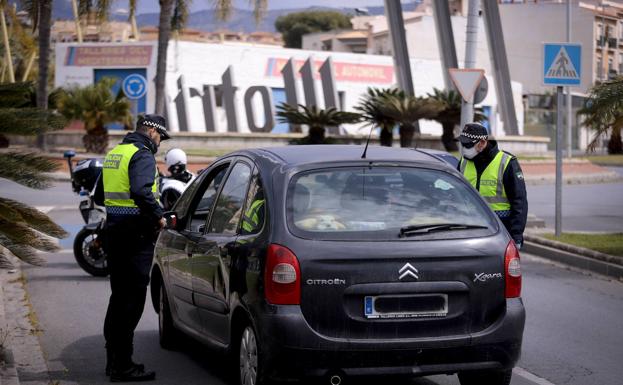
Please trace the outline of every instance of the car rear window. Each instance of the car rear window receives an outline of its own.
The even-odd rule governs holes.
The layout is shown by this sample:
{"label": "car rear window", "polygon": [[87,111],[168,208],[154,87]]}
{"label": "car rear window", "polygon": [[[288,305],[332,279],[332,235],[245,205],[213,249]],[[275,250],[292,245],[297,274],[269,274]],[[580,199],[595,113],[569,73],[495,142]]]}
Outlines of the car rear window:
{"label": "car rear window", "polygon": [[[490,211],[466,182],[444,171],[412,167],[359,167],[355,168],[341,168],[319,169],[298,174],[292,180],[288,190],[287,209],[288,225],[294,234],[313,239],[362,239],[377,240],[466,238],[487,235],[497,231],[497,224]],[[427,232],[426,228],[405,233],[404,229],[439,224],[454,224],[467,225],[472,228],[454,228]]]}

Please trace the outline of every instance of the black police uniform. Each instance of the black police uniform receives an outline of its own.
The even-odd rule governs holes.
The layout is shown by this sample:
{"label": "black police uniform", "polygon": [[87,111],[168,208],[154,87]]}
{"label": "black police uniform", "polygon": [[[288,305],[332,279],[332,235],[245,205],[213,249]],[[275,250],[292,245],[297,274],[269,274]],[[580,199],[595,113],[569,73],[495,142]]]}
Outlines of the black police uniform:
{"label": "black police uniform", "polygon": [[[508,214],[500,219],[515,242],[519,244],[523,244],[523,233],[526,227],[528,208],[527,195],[524,177],[520,166],[515,156],[513,156],[510,161],[503,175],[503,185],[509,202],[511,207]],[[480,178],[485,169],[500,151],[496,140],[489,139],[485,149],[476,155],[471,161],[473,161],[477,172],[477,182],[476,189],[478,190],[480,186]],[[458,168],[460,171],[460,162]]]}
{"label": "black police uniform", "polygon": [[111,381],[131,381],[151,379],[156,375],[152,372],[146,373],[143,366],[132,362],[134,331],[141,317],[145,303],[150,271],[158,228],[163,212],[152,191],[155,177],[156,163],[154,156],[158,148],[148,135],[138,132],[133,132],[126,135],[122,142],[134,144],[139,150],[131,157],[128,169],[130,188],[130,196],[141,211],[139,215],[129,215],[108,212],[107,217],[107,237],[106,241],[111,288],[112,292],[104,324],[104,334],[108,356],[107,373],[111,375]]}

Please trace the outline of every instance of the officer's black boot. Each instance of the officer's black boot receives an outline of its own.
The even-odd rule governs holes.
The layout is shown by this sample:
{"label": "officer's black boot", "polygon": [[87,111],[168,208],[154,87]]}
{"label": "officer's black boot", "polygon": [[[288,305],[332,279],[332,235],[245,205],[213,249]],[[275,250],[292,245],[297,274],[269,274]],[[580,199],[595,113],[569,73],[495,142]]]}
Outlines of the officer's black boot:
{"label": "officer's black boot", "polygon": [[143,365],[130,365],[123,369],[116,367],[112,369],[110,377],[110,382],[131,382],[150,381],[155,380],[155,372],[151,371],[145,371]]}
{"label": "officer's black boot", "polygon": [[[107,356],[105,371],[106,376],[110,376],[114,367],[115,363],[115,355],[112,349],[107,347],[106,348],[106,358]],[[144,365],[139,363],[136,363],[132,361],[131,364],[134,368],[135,367],[140,370],[144,371]]]}

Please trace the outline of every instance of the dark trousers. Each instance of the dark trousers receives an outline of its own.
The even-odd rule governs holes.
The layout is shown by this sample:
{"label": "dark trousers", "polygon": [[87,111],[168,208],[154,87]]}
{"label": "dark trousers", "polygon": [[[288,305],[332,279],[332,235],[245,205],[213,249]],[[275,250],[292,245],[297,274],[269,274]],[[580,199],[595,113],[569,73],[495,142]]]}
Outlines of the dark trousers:
{"label": "dark trousers", "polygon": [[120,368],[127,367],[131,362],[134,332],[143,312],[146,298],[146,294],[152,262],[155,240],[155,234],[147,233],[140,233],[136,227],[121,224],[109,226],[107,230],[106,245],[110,274],[111,294],[104,325],[104,334],[107,349],[114,355],[114,365]]}

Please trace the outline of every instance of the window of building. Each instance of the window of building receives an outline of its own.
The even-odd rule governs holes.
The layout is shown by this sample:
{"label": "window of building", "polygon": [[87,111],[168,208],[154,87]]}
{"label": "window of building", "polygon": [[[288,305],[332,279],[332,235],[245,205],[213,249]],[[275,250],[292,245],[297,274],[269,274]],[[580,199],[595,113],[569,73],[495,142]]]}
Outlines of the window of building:
{"label": "window of building", "polygon": [[623,74],[623,53],[620,53],[619,56],[619,73],[622,74]]}

